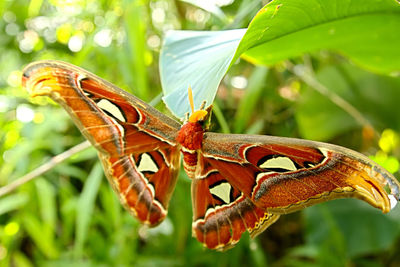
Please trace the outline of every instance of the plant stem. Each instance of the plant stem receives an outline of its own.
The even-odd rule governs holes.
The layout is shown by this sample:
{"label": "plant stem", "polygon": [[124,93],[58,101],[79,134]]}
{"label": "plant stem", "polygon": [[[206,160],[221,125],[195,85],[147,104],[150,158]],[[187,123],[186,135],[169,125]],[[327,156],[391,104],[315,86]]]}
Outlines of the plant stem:
{"label": "plant stem", "polygon": [[312,69],[303,65],[297,65],[295,66],[288,61],[288,69],[294,73],[298,77],[309,86],[320,93],[328,98],[335,104],[346,112],[356,120],[361,126],[366,127],[373,129],[371,123],[352,105],[347,101],[337,94],[318,81],[313,74]]}
{"label": "plant stem", "polygon": [[0,188],[0,197],[5,195],[16,189],[20,186],[41,175],[51,169],[58,164],[62,162],[67,159],[73,155],[90,147],[90,142],[86,141],[75,146],[64,152],[53,157],[46,163],[42,165],[30,172],[15,180],[11,183]]}

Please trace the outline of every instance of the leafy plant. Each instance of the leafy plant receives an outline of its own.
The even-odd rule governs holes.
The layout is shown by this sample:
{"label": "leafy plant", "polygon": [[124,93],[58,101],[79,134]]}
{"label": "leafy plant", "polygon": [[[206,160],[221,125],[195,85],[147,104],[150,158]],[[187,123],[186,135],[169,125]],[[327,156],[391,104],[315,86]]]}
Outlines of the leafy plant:
{"label": "leafy plant", "polygon": [[[276,0],[261,8],[261,1],[236,1],[213,11],[212,15],[200,7],[178,1],[75,1],[70,6],[58,1],[18,1],[0,1],[1,62],[8,63],[0,65],[0,126],[0,185],[5,185],[83,140],[64,112],[45,99],[33,100],[19,87],[20,69],[30,61],[41,59],[61,59],[86,68],[149,102],[161,91],[161,79],[169,108],[185,107],[187,96],[181,95],[182,102],[171,103],[168,96],[172,89],[178,89],[178,95],[185,94],[189,84],[195,89],[198,103],[207,98],[210,103],[216,93],[213,127],[214,131],[267,134],[308,138],[336,143],[373,155],[374,159],[398,175],[400,153],[398,107],[400,82],[399,78],[400,8],[397,1],[315,0]],[[94,150],[89,149],[78,154],[7,196],[0,197],[0,264],[21,266],[74,264],[85,265],[203,265],[238,266],[244,264],[262,266],[269,264],[290,266],[307,265],[398,265],[400,261],[398,248],[400,231],[399,208],[384,216],[370,207],[353,200],[343,200],[319,205],[285,217],[253,241],[247,236],[233,249],[223,254],[203,249],[191,236],[191,215],[190,182],[182,172],[172,200],[167,221],[151,230],[141,226],[122,209],[99,168]],[[160,55],[161,42],[166,28],[199,30],[207,32],[167,33]],[[236,30],[237,35],[211,31],[248,27],[248,30]],[[216,50],[229,38],[230,49]],[[180,117],[186,110],[171,110]],[[217,69],[211,68],[217,63],[224,63]],[[177,55],[174,61],[165,56]],[[163,105],[157,104],[158,108],[165,110]]]}

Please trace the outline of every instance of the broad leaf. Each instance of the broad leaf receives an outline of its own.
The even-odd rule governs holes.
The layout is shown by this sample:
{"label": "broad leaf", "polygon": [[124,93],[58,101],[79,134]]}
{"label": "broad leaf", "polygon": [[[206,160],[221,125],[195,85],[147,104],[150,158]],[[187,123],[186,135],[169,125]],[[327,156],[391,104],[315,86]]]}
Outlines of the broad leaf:
{"label": "broad leaf", "polygon": [[[384,215],[378,211],[359,201],[349,200],[336,200],[309,208],[303,211],[306,229],[306,234],[305,238],[308,245],[318,245],[325,242],[332,244],[335,238],[339,235],[346,238],[342,239],[345,244],[347,255],[352,257],[380,252],[393,245],[400,232],[399,224],[397,223],[399,211],[398,207],[392,211],[392,217]],[[336,231],[332,232],[335,227]]]}
{"label": "broad leaf", "polygon": [[319,0],[275,0],[264,7],[254,18],[241,42],[235,57],[239,57],[243,52],[245,58],[256,64],[265,64],[270,65],[282,60],[300,55],[309,52],[326,49],[340,53],[348,57],[361,66],[371,70],[383,73],[400,72],[400,54],[398,50],[400,43],[399,33],[400,25],[400,4],[393,0],[333,0],[329,1]]}
{"label": "broad leaf", "polygon": [[179,118],[183,118],[186,112],[190,112],[190,107],[187,94],[188,87],[192,86],[195,106],[198,109],[203,101],[206,101],[208,105],[212,104],[219,84],[226,72],[238,45],[240,40],[245,32],[245,28],[239,30],[207,32],[203,31],[170,31],[166,36],[162,51],[160,57],[160,72],[164,95],[164,100],[168,108]]}
{"label": "broad leaf", "polygon": [[177,117],[181,117],[190,110],[187,98],[187,86],[192,85],[197,109],[204,99],[211,105],[221,79],[232,64],[241,56],[246,59],[256,64],[271,65],[283,60],[299,56],[306,53],[327,49],[345,55],[359,65],[367,69],[384,74],[400,72],[400,54],[397,49],[400,45],[400,40],[398,32],[400,28],[400,4],[394,0],[332,0],[328,1],[320,0],[275,0],[268,4],[257,13],[244,35],[245,30],[208,32],[176,31],[168,33],[160,58],[160,71],[166,104]]}

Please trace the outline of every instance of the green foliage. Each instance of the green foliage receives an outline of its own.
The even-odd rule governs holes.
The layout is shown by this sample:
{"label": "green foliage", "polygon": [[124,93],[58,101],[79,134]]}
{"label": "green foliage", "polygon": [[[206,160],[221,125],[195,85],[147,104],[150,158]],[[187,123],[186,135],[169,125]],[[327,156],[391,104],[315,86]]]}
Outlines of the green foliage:
{"label": "green foliage", "polygon": [[291,0],[275,0],[263,7],[253,19],[247,30],[191,32],[185,31],[173,32],[167,35],[161,55],[160,66],[161,78],[166,104],[175,116],[182,118],[191,109],[187,103],[187,78],[191,81],[195,98],[195,106],[200,106],[204,99],[210,105],[213,101],[218,85],[226,72],[236,61],[241,56],[253,64],[271,65],[283,60],[323,49],[341,53],[363,67],[384,74],[396,73],[400,68],[400,59],[396,48],[400,46],[397,30],[400,26],[400,12],[398,3],[393,0],[377,1],[343,0],[339,1]]}
{"label": "green foliage", "polygon": [[[95,265],[114,266],[240,266],[244,265],[259,266],[311,266],[354,265],[399,266],[400,218],[399,206],[386,216],[358,200],[340,200],[318,205],[283,217],[253,241],[246,233],[235,248],[223,253],[206,250],[191,235],[191,211],[190,182],[183,170],[170,204],[168,219],[153,230],[142,226],[124,210],[104,177],[94,149],[89,149],[78,154],[10,194],[0,198],[0,266],[55,266],[66,265],[91,266]],[[399,55],[400,37],[399,33],[400,7],[396,1],[316,0],[275,0],[257,14],[245,36],[235,57],[246,51],[245,58],[269,67],[254,66],[241,59],[234,61],[219,87],[215,103],[217,107],[212,123],[212,131],[265,134],[316,139],[344,145],[363,152],[399,176],[400,143],[399,138],[400,124],[397,105],[400,100]],[[161,93],[158,59],[165,29],[220,30],[247,27],[257,10],[262,9],[262,1],[238,0],[220,8],[199,6],[183,3],[196,1],[145,0],[125,1],[95,1],[17,0],[0,2],[0,100],[0,186],[6,185],[81,141],[82,137],[64,111],[46,98],[31,99],[20,86],[21,68],[30,61],[42,59],[59,59],[81,66],[131,92],[147,102]],[[222,77],[210,72],[207,77],[217,85]],[[206,67],[207,59],[204,55],[189,62],[199,61]],[[168,113],[161,103],[156,107]],[[194,83],[188,79],[183,86]],[[186,70],[183,64],[180,75]]]}
{"label": "green foliage", "polygon": [[303,0],[277,0],[264,7],[253,20],[238,49],[236,57],[240,56],[244,51],[246,54],[245,58],[257,64],[273,64],[285,59],[300,55],[307,52],[311,52],[323,49],[329,49],[343,54],[364,67],[379,72],[389,73],[400,69],[400,54],[395,52],[400,45],[397,31],[400,27],[400,11],[398,3],[392,0],[375,1],[353,0],[331,1]]}
{"label": "green foliage", "polygon": [[[360,111],[369,121],[375,125],[389,125],[398,132],[400,129],[400,119],[395,112],[400,96],[400,84],[398,78],[372,74],[357,68],[350,64],[345,63],[322,67],[316,76],[316,79],[338,95],[345,99]],[[300,127],[301,135],[308,139],[323,140],[328,140],[349,130],[359,127],[357,120],[343,110],[336,110],[337,106],[324,96],[317,92],[311,88],[306,87],[303,93],[307,95],[299,103],[296,115],[297,120],[301,122]],[[315,108],[325,107],[315,116]],[[314,124],[322,125],[320,127],[313,129]],[[376,107],[372,111],[371,107]]]}
{"label": "green foliage", "polygon": [[179,118],[184,118],[185,114],[190,111],[190,106],[188,102],[188,87],[192,86],[195,107],[199,108],[204,100],[210,105],[213,101],[219,84],[227,70],[238,45],[246,29],[237,29],[226,31],[171,31],[166,35],[163,47],[160,56],[160,74],[163,87],[164,101],[173,114]]}

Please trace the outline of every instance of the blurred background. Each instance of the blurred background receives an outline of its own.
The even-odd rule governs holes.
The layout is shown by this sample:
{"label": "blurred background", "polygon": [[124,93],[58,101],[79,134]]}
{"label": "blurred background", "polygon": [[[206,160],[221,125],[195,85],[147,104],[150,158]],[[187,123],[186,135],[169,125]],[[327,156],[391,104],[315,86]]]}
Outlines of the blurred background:
{"label": "blurred background", "polygon": [[[142,226],[124,210],[105,179],[95,151],[91,148],[76,155],[13,192],[0,198],[0,266],[7,266],[159,266],[248,266],[400,266],[400,211],[398,207],[386,215],[359,200],[337,200],[322,204],[285,216],[252,241],[246,232],[236,247],[224,253],[204,249],[191,235],[191,208],[190,181],[182,170],[170,205],[168,218],[158,227],[151,229]],[[219,30],[246,27],[258,10],[268,2],[256,0],[224,0],[206,1],[138,0],[114,0],[110,1],[78,0],[1,0],[0,8],[0,185],[4,186],[46,162],[54,156],[85,140],[63,110],[47,98],[30,98],[20,85],[21,70],[29,62],[42,59],[63,60],[84,68],[149,102],[155,99],[156,107],[168,114],[159,96],[161,89],[158,67],[158,59],[165,32],[170,29]],[[215,102],[220,111],[213,120],[212,131],[263,134],[303,138],[334,143],[354,149],[368,155],[399,177],[400,145],[399,141],[400,121],[399,111],[400,91],[400,76],[382,76],[359,68],[339,55],[326,51],[321,51],[269,67],[257,67],[241,60],[234,65],[221,83]],[[310,77],[317,85],[304,82],[296,71],[297,67],[312,69]],[[351,113],[334,103],[338,97],[355,109]]]}

